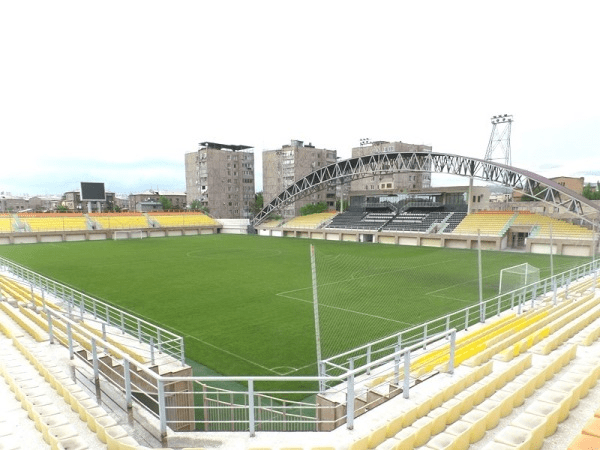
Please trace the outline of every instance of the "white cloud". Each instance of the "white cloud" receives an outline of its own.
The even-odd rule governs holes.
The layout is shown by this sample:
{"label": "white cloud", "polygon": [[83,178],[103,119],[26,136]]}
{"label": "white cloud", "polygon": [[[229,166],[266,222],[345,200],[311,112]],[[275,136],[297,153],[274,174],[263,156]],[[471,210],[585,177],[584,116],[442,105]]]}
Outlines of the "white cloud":
{"label": "white cloud", "polygon": [[[597,7],[595,2],[560,3],[507,1],[501,4],[485,2],[325,2],[307,1],[296,4],[275,1],[177,2],[136,1],[91,3],[76,1],[3,2],[0,6],[0,39],[7,44],[0,51],[4,69],[0,75],[1,164],[4,169],[0,190],[61,192],[64,187],[85,176],[110,180],[112,190],[140,190],[163,183],[175,190],[185,189],[184,153],[195,150],[200,140],[253,145],[257,154],[297,139],[336,150],[345,158],[361,138],[433,144],[433,150],[483,158],[491,129],[490,116],[501,113],[514,114],[513,162],[517,167],[545,171],[545,167],[558,166],[565,176],[585,172],[597,166],[600,90],[597,86],[600,70],[594,57],[600,34],[596,25]],[[110,162],[110,168],[92,169],[100,163]],[[48,161],[61,168],[50,171]]]}

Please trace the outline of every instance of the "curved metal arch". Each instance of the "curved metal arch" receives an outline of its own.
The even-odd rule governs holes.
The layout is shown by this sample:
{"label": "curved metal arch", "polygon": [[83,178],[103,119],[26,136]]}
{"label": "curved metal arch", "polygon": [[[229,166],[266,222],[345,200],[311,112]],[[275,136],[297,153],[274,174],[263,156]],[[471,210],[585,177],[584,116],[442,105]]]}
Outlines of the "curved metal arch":
{"label": "curved metal arch", "polygon": [[[344,183],[369,176],[399,172],[429,172],[471,177],[486,181],[499,183],[546,203],[563,208],[589,223],[593,224],[598,222],[600,215],[600,207],[583,197],[553,181],[532,172],[498,163],[453,154],[421,152],[397,152],[376,154],[346,159],[321,168],[296,181],[267,204],[252,220],[254,226],[259,225],[270,213],[283,207],[332,183]],[[584,214],[584,205],[591,211]]]}

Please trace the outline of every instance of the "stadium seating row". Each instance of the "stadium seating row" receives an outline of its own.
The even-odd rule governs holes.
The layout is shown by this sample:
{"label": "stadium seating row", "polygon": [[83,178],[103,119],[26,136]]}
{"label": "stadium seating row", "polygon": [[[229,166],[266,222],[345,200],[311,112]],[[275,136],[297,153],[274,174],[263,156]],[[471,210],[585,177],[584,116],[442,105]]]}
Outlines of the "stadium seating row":
{"label": "stadium seating row", "polygon": [[304,216],[298,216],[290,220],[284,224],[284,228],[296,228],[315,229],[319,227],[324,223],[336,216],[337,212],[326,212],[322,213],[311,214]]}
{"label": "stadium seating row", "polygon": [[511,220],[515,217],[515,213],[490,214],[486,212],[479,212],[477,213],[467,215],[453,231],[454,234],[465,234],[476,235],[479,231],[481,235],[501,235],[508,225]]}
{"label": "stadium seating row", "polygon": [[0,233],[10,233],[12,230],[12,219],[13,218],[0,216]]}
{"label": "stadium seating row", "polygon": [[[12,344],[38,372],[34,374],[24,361],[12,353],[9,345],[0,346],[0,374],[5,378],[38,430],[42,433],[43,439],[53,450],[84,450],[96,438],[105,445],[108,450],[142,450],[148,448],[141,445],[102,407],[94,400],[77,384],[63,370],[54,360],[46,356],[45,350],[28,343],[16,323],[10,321],[7,316],[0,312],[0,329],[10,340]],[[87,426],[89,433],[78,431],[73,425],[73,419],[58,408],[55,402],[50,399],[44,389],[46,383],[62,398],[66,404]]]}
{"label": "stadium seating row", "polygon": [[0,217],[0,233],[9,233],[13,231],[43,232],[58,231],[81,231],[95,229],[131,229],[148,228],[156,226],[161,227],[176,227],[217,226],[218,222],[209,216],[201,213],[168,213],[148,216],[141,213],[122,213],[118,214],[104,213],[93,213],[91,214],[45,214],[41,215],[31,214],[22,214],[18,216],[20,226],[15,225],[14,220],[10,217]]}
{"label": "stadium seating row", "polygon": [[573,238],[578,239],[593,239],[593,231],[585,228],[562,221],[538,214],[530,213],[519,213],[514,222],[514,225],[539,226],[538,232],[533,237],[540,237],[549,238],[551,233],[553,237]]}

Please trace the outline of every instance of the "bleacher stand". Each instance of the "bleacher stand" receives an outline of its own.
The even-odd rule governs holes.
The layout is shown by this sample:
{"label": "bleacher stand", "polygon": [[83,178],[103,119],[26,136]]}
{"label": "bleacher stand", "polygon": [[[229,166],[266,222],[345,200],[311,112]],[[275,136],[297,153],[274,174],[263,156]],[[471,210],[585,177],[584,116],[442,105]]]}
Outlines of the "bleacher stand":
{"label": "bleacher stand", "polygon": [[360,223],[363,217],[367,216],[367,212],[361,209],[354,210],[350,209],[334,217],[327,227],[328,228],[336,228],[347,229],[360,228]]}
{"label": "bleacher stand", "polygon": [[0,215],[0,233],[10,233],[12,230],[12,219],[9,215],[5,215],[4,214]]}
{"label": "bleacher stand", "polygon": [[211,217],[200,212],[180,213],[170,213],[166,212],[162,213],[157,213],[153,212],[148,214],[150,218],[159,223],[160,227],[175,227],[204,226],[208,225],[211,226],[218,225],[218,222]]}
{"label": "bleacher stand", "polygon": [[445,233],[449,233],[453,232],[456,228],[462,221],[467,215],[467,213],[465,212],[453,212],[451,214],[446,221],[447,224],[443,231]]}
{"label": "bleacher stand", "polygon": [[29,231],[33,232],[42,231],[60,231],[83,230],[89,229],[87,218],[82,214],[38,214],[26,213],[24,214],[19,214],[18,217],[20,221],[24,226],[24,231]]}
{"label": "bleacher stand", "polygon": [[97,229],[133,229],[148,228],[149,226],[147,219],[142,213],[93,213],[88,216],[97,224]]}
{"label": "bleacher stand", "polygon": [[516,213],[501,211],[481,211],[476,213],[467,215],[454,230],[453,233],[458,234],[477,234],[478,232],[483,235],[494,235],[492,236],[502,235],[510,224],[511,219],[514,219]]}
{"label": "bleacher stand", "polygon": [[578,239],[593,239],[593,231],[580,226],[571,224],[566,222],[538,214],[525,212],[520,212],[512,225],[530,225],[533,227],[537,226],[540,227],[533,232],[532,237],[536,237],[549,238],[551,232],[553,237],[558,237]]}
{"label": "bleacher stand", "polygon": [[338,212],[323,212],[325,213],[308,214],[310,215],[296,217],[290,220],[284,224],[284,227],[289,228],[297,228],[314,229],[318,228],[333,218]]}

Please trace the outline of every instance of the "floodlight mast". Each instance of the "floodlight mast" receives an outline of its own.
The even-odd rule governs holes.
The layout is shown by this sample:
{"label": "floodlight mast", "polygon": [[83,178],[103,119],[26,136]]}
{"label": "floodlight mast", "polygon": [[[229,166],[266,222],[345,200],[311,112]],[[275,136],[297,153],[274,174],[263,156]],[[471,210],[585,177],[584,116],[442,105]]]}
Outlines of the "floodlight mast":
{"label": "floodlight mast", "polygon": [[493,126],[485,156],[485,161],[491,161],[496,160],[508,166],[512,166],[511,155],[510,137],[511,131],[511,127],[513,120],[513,116],[508,114],[493,116],[491,122]]}

